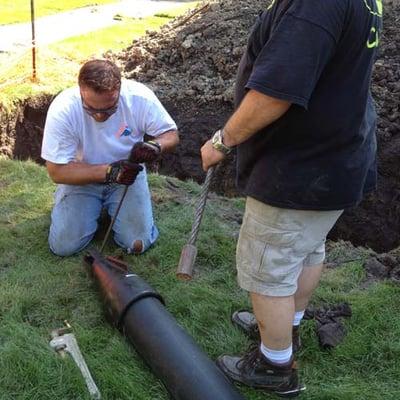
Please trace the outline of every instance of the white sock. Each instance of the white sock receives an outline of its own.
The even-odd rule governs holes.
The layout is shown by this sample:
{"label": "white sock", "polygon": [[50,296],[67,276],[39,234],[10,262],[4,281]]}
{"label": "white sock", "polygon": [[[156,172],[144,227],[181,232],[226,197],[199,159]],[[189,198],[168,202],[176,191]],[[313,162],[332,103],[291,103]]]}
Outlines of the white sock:
{"label": "white sock", "polygon": [[274,350],[267,348],[261,341],[260,349],[262,354],[269,360],[273,363],[276,364],[285,364],[291,359],[293,351],[292,350],[292,343],[287,349],[281,350]]}
{"label": "white sock", "polygon": [[305,311],[304,309],[303,311],[301,311],[295,312],[293,323],[293,326],[299,326],[304,315]]}

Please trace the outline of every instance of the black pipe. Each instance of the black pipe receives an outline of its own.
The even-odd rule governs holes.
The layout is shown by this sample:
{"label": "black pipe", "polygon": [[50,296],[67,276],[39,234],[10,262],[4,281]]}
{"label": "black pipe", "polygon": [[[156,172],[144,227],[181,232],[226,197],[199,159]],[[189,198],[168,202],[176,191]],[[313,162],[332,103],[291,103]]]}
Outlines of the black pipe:
{"label": "black pipe", "polygon": [[175,320],[165,307],[161,296],[136,274],[131,274],[118,263],[104,258],[95,250],[91,250],[85,258],[85,262],[89,265],[92,276],[97,282],[103,298],[108,316],[114,325],[124,333],[155,374],[161,379],[173,399],[178,400],[244,400],[221,371],[200,349],[194,341]]}

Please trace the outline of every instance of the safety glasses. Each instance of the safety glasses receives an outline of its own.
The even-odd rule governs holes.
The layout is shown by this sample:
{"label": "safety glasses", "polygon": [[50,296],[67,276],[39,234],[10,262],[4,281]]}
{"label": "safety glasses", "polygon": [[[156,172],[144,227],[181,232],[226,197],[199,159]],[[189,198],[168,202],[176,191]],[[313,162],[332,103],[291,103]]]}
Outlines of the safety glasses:
{"label": "safety glasses", "polygon": [[102,114],[108,116],[108,117],[112,115],[116,112],[118,108],[118,104],[119,98],[118,98],[115,104],[112,106],[106,109],[98,109],[87,106],[82,99],[82,106],[85,111],[88,115],[93,116],[97,114]]}

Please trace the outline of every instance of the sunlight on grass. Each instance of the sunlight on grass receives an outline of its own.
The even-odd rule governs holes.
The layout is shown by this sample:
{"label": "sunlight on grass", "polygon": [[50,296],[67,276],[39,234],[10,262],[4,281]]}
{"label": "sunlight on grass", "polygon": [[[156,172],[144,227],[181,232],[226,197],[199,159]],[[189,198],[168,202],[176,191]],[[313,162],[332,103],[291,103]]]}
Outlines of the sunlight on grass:
{"label": "sunlight on grass", "polygon": [[[114,0],[97,0],[93,1],[89,0],[72,0],[64,1],[42,0],[36,0],[34,3],[34,9],[35,17],[39,17],[54,14],[60,12],[66,11],[81,7],[105,4],[117,2]],[[30,21],[31,15],[31,8],[30,6],[31,2],[27,0],[0,0],[0,24],[5,24],[25,22]]]}
{"label": "sunlight on grass", "polygon": [[49,46],[50,50],[63,55],[69,59],[82,60],[101,55],[107,51],[111,50],[117,52],[130,45],[133,39],[136,39],[145,34],[146,30],[155,30],[169,21],[171,18],[149,17],[144,19],[123,18],[119,24],[111,27],[96,31],[77,37],[70,38],[56,43]]}
{"label": "sunlight on grass", "polygon": [[37,48],[36,53],[36,71],[37,81],[32,83],[32,61],[30,49],[13,56],[0,55],[0,102],[7,106],[14,102],[42,92],[51,93],[56,93],[63,89],[76,83],[76,77],[82,62],[95,57],[102,57],[104,53],[110,50],[117,52],[129,46],[134,39],[144,35],[147,30],[156,30],[176,16],[183,14],[196,6],[197,2],[185,3],[173,10],[169,10],[166,17],[149,17],[137,19],[121,16],[121,20],[116,25],[80,36],[70,38],[50,45]]}

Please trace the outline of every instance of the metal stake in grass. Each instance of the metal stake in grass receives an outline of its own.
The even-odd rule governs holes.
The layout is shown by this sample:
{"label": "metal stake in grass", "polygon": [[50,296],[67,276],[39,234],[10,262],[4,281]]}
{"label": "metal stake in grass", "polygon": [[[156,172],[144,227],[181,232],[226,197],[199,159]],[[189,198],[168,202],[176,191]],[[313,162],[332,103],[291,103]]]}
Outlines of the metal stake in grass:
{"label": "metal stake in grass", "polygon": [[193,269],[197,254],[197,250],[195,243],[198,235],[199,229],[203,214],[210,185],[215,171],[215,166],[208,169],[205,181],[203,184],[199,199],[195,211],[195,217],[188,243],[183,247],[176,274],[179,279],[188,281],[192,279],[193,275]]}
{"label": "metal stake in grass", "polygon": [[118,215],[125,197],[127,193],[129,186],[125,186],[124,190],[117,208],[115,213],[110,223],[106,233],[103,240],[102,244],[100,248],[100,253],[102,253],[107,242],[111,231],[114,225],[116,219]]}

